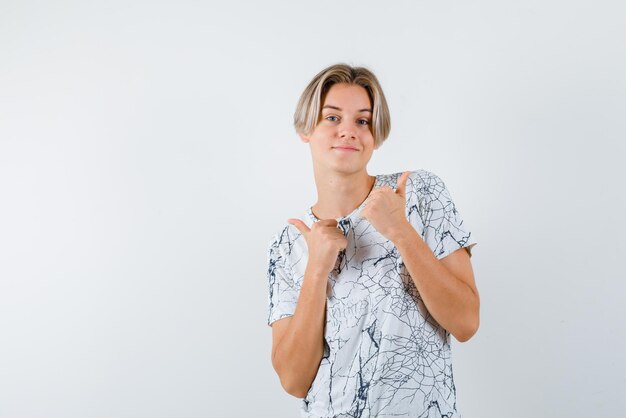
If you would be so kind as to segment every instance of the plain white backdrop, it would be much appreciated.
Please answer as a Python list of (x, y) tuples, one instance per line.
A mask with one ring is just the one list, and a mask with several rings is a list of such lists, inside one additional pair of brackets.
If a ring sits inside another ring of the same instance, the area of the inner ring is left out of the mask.
[(283, 391), (270, 363), (271, 329), (267, 325), (267, 241), (292, 217), (299, 217), (317, 200), (309, 151), (291, 127), (296, 101), (309, 80), (321, 69), (336, 62), (367, 66), (378, 76), (388, 99), (392, 120), (391, 136), (370, 160), (369, 173), (378, 174), (423, 168), (440, 175), (478, 241), (471, 258), (481, 299), (481, 327), (468, 343), (452, 342), (458, 409), (464, 418), (620, 416), (626, 385), (626, 336), (624, 298), (626, 111), (626, 7), (620, 1), (395, 1), (238, 2), (176, 1), (0, 1), (0, 418), (297, 417), (300, 402)]

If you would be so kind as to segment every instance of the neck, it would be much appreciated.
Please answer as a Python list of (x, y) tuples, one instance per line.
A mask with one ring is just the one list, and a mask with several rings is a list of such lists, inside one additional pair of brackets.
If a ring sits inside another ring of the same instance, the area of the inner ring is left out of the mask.
[(367, 197), (372, 189), (375, 181), (375, 177), (369, 175), (365, 169), (359, 172), (353, 173), (341, 173), (325, 170), (314, 170), (314, 173), (318, 197), (317, 203), (312, 207), (313, 214), (319, 219), (334, 219), (346, 216), (359, 207)]

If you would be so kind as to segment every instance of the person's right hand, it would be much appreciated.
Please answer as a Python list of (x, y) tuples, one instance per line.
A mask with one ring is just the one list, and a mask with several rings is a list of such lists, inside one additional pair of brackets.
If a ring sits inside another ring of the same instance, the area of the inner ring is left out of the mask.
[(337, 226), (337, 221), (333, 219), (315, 221), (310, 229), (304, 222), (298, 219), (288, 219), (288, 223), (294, 225), (301, 233), (304, 237), (306, 241), (308, 249), (308, 259), (307, 270), (313, 273), (320, 274), (326, 277), (334, 268), (340, 251), (346, 248), (348, 243), (347, 239), (342, 232)]

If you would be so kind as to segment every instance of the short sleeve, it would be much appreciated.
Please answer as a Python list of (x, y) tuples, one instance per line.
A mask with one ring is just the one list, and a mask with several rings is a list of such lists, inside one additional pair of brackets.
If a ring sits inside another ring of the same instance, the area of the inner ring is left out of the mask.
[(443, 180), (433, 173), (427, 172), (424, 181), (425, 202), (422, 217), (424, 228), (423, 238), (438, 260), (461, 248), (466, 248), (471, 258), (472, 247), (477, 244), (471, 232), (461, 216)]
[(271, 325), (275, 321), (294, 314), (297, 302), (299, 291), (296, 286), (285, 256), (281, 251), (281, 235), (276, 235), (269, 243), (267, 252), (268, 262), (267, 274), (269, 295), (268, 325)]

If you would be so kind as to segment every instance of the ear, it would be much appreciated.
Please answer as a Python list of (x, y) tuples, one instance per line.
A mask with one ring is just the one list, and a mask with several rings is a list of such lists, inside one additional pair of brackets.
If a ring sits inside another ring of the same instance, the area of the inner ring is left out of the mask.
[(301, 133), (298, 133), (299, 136), (302, 142), (307, 143), (310, 141), (310, 138)]

